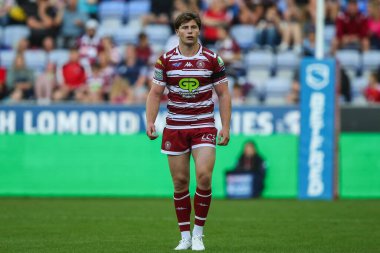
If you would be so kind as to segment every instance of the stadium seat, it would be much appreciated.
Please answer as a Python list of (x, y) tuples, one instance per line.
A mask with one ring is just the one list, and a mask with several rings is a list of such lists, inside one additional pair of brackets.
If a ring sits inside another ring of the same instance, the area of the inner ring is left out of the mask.
[(236, 41), (243, 50), (247, 50), (253, 47), (255, 43), (255, 28), (251, 25), (233, 25), (230, 32), (231, 35)]
[(51, 62), (52, 62), (58, 66), (62, 66), (63, 65), (67, 62), (68, 62), (69, 58), (69, 51), (64, 49), (57, 49), (59, 50), (55, 50), (48, 54), (48, 61)]
[(266, 91), (266, 98), (265, 100), (267, 104), (284, 104), (286, 99), (286, 97), (289, 92), (291, 88), (291, 84), (292, 80), (284, 78), (275, 77), (273, 78), (268, 79), (265, 85)]
[(125, 25), (127, 26), (123, 26), (118, 29), (116, 34), (114, 37), (115, 43), (118, 45), (123, 45), (132, 43), (136, 43), (138, 38), (138, 34), (139, 34), (141, 30), (140, 27)]
[(144, 31), (147, 35), (150, 43), (153, 44), (159, 44), (163, 46), (165, 45), (168, 39), (171, 35), (172, 34), (171, 29), (169, 25), (163, 25), (154, 24), (150, 25), (147, 25), (144, 29)]
[(335, 37), (336, 29), (335, 25), (327, 25), (326, 27), (325, 25), (324, 34), (324, 39), (326, 43), (326, 45), (329, 45), (331, 42)]
[(125, 5), (124, 1), (102, 1), (99, 5), (99, 9), (98, 11), (100, 19), (102, 22), (107, 19), (118, 20), (122, 21), (124, 19), (125, 11)]
[(43, 71), (45, 68), (47, 61), (47, 54), (42, 50), (27, 50), (24, 55), (25, 57), (26, 65), (30, 68), (36, 71)]
[(98, 36), (103, 37), (108, 36), (113, 37), (117, 34), (118, 30), (122, 27), (121, 23), (112, 23), (108, 22), (109, 20), (104, 21), (106, 22), (102, 22), (98, 28), (97, 33)]
[(371, 51), (367, 51), (362, 54), (362, 60), (363, 68), (366, 70), (374, 70), (380, 67), (380, 51), (376, 50), (369, 50)]
[(356, 50), (355, 50), (343, 49), (345, 50), (341, 50), (337, 51), (336, 56), (337, 60), (338, 60), (342, 67), (346, 69), (359, 70), (361, 66), (361, 61), (359, 52)]
[(2, 66), (8, 69), (13, 65), (14, 58), (16, 53), (14, 50), (3, 50), (1, 51), (0, 52), (0, 61)]
[(300, 60), (299, 56), (295, 53), (291, 51), (285, 51), (287, 52), (282, 52), (277, 54), (275, 59), (275, 63), (276, 69), (289, 69), (294, 70), (297, 68), (298, 68)]
[(253, 92), (254, 96), (263, 96), (266, 92), (266, 83), (269, 78), (270, 78), (271, 74), (271, 70), (267, 68), (252, 68), (247, 71), (247, 82), (250, 84), (254, 87)]
[(368, 84), (368, 77), (364, 76), (361, 77), (358, 77), (353, 79), (351, 83), (352, 83), (352, 89), (353, 97), (361, 96), (364, 89)]
[(30, 32), (29, 28), (27, 26), (21, 25), (13, 25), (5, 27), (4, 32), (4, 38), (3, 43), (5, 47), (10, 48), (15, 48), (20, 40), (29, 36)]
[(274, 56), (272, 52), (264, 50), (259, 50), (261, 51), (251, 51), (247, 54), (246, 54), (244, 59), (245, 63), (248, 68), (254, 68), (259, 67), (272, 69), (274, 65)]
[(126, 3), (125, 10), (126, 11), (125, 15), (128, 20), (132, 20), (139, 19), (141, 16), (149, 13), (151, 8), (151, 1), (149, 0), (130, 0), (130, 1)]

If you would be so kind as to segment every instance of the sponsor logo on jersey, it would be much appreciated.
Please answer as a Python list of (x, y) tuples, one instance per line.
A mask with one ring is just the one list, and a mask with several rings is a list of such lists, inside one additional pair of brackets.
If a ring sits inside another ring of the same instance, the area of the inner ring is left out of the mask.
[(188, 208), (182, 207), (177, 207), (176, 210), (186, 210)]
[(154, 78), (157, 80), (162, 81), (163, 79), (163, 70), (155, 68), (154, 74)]
[(224, 66), (224, 63), (221, 57), (219, 55), (217, 58), (218, 63), (220, 67)]
[(213, 134), (203, 134), (202, 138), (201, 139), (202, 141), (215, 143), (216, 136)]
[(177, 67), (179, 67), (181, 64), (181, 62), (175, 62), (177, 63), (173, 63), (172, 66)]
[(192, 67), (194, 66), (190, 63), (192, 62), (187, 62), (184, 67)]
[(180, 92), (181, 96), (185, 98), (194, 98), (199, 92), (195, 90), (199, 87), (200, 83), (199, 82), (196, 78), (182, 78), (179, 83), (179, 87), (184, 90), (186, 90), (186, 92)]
[(203, 69), (205, 67), (205, 63), (201, 60), (198, 60), (196, 63), (197, 68)]

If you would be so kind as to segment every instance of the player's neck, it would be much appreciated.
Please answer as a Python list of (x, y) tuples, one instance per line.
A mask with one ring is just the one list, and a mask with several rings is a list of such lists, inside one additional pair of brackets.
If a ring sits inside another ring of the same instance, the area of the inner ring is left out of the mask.
[(190, 57), (196, 55), (200, 47), (200, 44), (198, 43), (191, 45), (190, 46), (182, 43), (179, 44), (179, 49), (181, 54), (186, 57)]

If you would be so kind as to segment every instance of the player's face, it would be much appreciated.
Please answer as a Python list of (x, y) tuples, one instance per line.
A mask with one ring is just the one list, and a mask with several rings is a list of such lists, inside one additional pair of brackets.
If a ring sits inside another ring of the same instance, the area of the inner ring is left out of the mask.
[(197, 24), (194, 20), (192, 20), (190, 21), (182, 24), (176, 31), (177, 35), (179, 36), (180, 42), (186, 45), (190, 46), (196, 44), (198, 41), (198, 39), (200, 32), (199, 28)]

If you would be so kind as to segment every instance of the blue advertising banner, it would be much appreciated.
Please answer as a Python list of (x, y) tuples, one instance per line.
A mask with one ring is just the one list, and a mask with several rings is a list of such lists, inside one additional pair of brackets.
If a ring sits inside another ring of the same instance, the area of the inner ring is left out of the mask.
[(334, 181), (335, 165), (335, 152), (336, 138), (335, 133), (336, 123), (336, 105), (335, 101), (336, 97), (336, 78), (335, 61), (331, 59), (321, 60), (307, 58), (302, 61), (300, 70), (301, 92), (301, 127), (299, 151), (299, 199), (333, 199), (335, 187)]
[[(33, 134), (83, 134), (87, 135), (102, 134), (132, 134), (145, 132), (145, 106), (122, 106), (100, 105), (93, 106), (75, 105), (56, 105), (46, 106), (24, 105), (13, 106), (3, 105), (0, 108), (0, 134), (12, 134), (16, 133)], [(298, 108), (293, 106), (288, 106), (284, 107), (234, 107), (232, 112), (231, 127), (231, 134), (258, 135), (269, 135), (277, 133), (282, 133), (299, 134), (299, 122), (300, 116)], [(157, 129), (161, 133), (165, 125), (166, 107), (161, 107), (156, 122)], [(220, 119), (219, 112), (215, 111), (216, 125), (220, 129)]]

